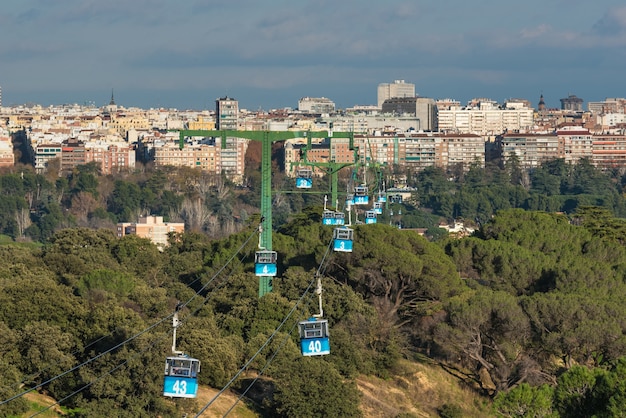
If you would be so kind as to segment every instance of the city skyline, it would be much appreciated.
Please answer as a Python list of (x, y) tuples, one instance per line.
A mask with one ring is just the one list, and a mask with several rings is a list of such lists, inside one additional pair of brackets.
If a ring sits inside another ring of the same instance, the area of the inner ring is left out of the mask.
[(542, 93), (549, 108), (560, 107), (559, 100), (573, 93), (587, 102), (626, 96), (622, 72), (626, 58), (621, 52), (626, 44), (626, 8), (620, 0), (593, 2), (555, 0), (547, 3), (534, 0), (513, 3), (485, 0), (469, 3), (455, 0), (440, 3), (391, 0), (385, 3), (361, 0), (288, 2), (275, 0), (270, 5), (249, 0), (234, 0), (229, 2), (146, 0), (137, 2), (68, 0), (62, 6), (42, 0), (9, 0), (0, 13), (4, 41), (0, 45), (0, 81), (4, 106), (34, 103), (45, 105), (70, 103), (106, 105), (114, 89), (116, 102), (127, 107), (165, 107), (183, 109), (214, 109), (217, 97), (229, 96), (238, 100), (243, 109), (296, 107), (300, 97), (329, 97), (339, 108), (376, 104), (377, 85), (399, 79), (415, 84), (416, 95), (437, 99), (452, 98), (464, 103), (475, 97), (485, 97), (501, 102), (509, 98), (525, 98), (535, 106)]

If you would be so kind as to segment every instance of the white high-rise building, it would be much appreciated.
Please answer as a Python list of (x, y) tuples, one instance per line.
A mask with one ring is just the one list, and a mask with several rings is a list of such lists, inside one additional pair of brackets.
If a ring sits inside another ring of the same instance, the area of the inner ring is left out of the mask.
[(239, 109), (237, 100), (225, 96), (216, 100), (216, 129), (221, 130), (237, 130), (238, 128)]
[(382, 83), (378, 85), (378, 100), (377, 104), (380, 109), (384, 101), (388, 99), (394, 98), (398, 98), (415, 97), (415, 85), (411, 83), (407, 83), (403, 80), (394, 80), (394, 83)]

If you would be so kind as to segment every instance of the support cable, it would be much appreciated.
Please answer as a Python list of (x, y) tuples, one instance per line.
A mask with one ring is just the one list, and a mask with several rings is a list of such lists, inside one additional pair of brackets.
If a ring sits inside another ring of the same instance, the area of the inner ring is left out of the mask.
[[(45, 381), (0, 402), (0, 406), (8, 403), (16, 399), (21, 397), (30, 392), (41, 388), (64, 376), (81, 368), (129, 343), (144, 334), (150, 331), (167, 320), (169, 320), (174, 316), (171, 314), (154, 323), (145, 329), (135, 334), (124, 341), (93, 357)], [(211, 283), (215, 280), (215, 279), (248, 243), (256, 233), (255, 230), (229, 259), (201, 289), (180, 306), (185, 307), (190, 303)]]
[(296, 310), (305, 297), (309, 292), (315, 283), (329, 253), (332, 246), (332, 240), (331, 240), (316, 273), (301, 296), (280, 324), (257, 351), (243, 366), (211, 400), (195, 415), (195, 418), (199, 417), (216, 401), (218, 397), (222, 395), (249, 366), (254, 360), (265, 348), (282, 328)]

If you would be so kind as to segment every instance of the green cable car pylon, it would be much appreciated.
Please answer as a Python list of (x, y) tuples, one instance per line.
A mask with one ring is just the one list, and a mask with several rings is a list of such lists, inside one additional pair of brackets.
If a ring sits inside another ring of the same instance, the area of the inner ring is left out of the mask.
[[(226, 141), (228, 137), (245, 139), (262, 142), (261, 161), (261, 222), (259, 244), (259, 248), (266, 252), (272, 252), (272, 208), (271, 161), (272, 143), (289, 139), (306, 138), (310, 144), (311, 138), (326, 138), (330, 135), (325, 131), (249, 131), (227, 130), (180, 130), (179, 135), (179, 147), (183, 149), (186, 137), (206, 137), (221, 138), (221, 147), (226, 149)], [(272, 291), (272, 276), (259, 276), (259, 298)], [(353, 133), (348, 132), (333, 133), (332, 137), (353, 138)], [(335, 174), (335, 196), (336, 200), (336, 171)]]

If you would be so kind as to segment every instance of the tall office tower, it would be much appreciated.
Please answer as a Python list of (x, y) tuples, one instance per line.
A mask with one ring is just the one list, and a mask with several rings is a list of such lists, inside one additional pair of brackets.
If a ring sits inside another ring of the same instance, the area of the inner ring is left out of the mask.
[(216, 129), (221, 130), (238, 130), (238, 101), (227, 96), (216, 100)]
[(407, 83), (403, 80), (394, 80), (394, 83), (383, 83), (379, 84), (378, 89), (378, 107), (381, 108), (384, 101), (391, 98), (400, 98), (415, 97), (415, 85), (411, 83)]

